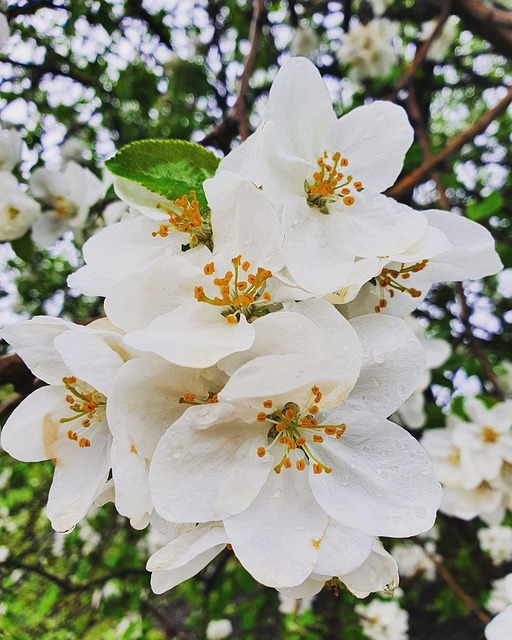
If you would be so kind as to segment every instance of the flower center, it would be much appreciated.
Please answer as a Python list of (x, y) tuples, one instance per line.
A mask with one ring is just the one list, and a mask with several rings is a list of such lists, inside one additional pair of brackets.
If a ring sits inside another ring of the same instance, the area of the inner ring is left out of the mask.
[(68, 392), (65, 399), (73, 415), (59, 419), (61, 423), (69, 423), (77, 420), (81, 420), (81, 427), (75, 431), (71, 429), (67, 431), (67, 437), (71, 440), (76, 442), (80, 448), (85, 448), (90, 447), (91, 443), (90, 439), (98, 429), (105, 412), (106, 398), (102, 394), (95, 390), (89, 391), (83, 389), (81, 384), (79, 384), (75, 376), (65, 377), (62, 380)]
[(258, 457), (262, 458), (275, 444), (283, 450), (283, 456), (278, 464), (274, 468), (275, 473), (279, 474), (282, 468), (292, 468), (292, 462), (289, 452), (294, 452), (296, 470), (302, 471), (312, 463), (314, 474), (331, 473), (332, 468), (324, 464), (313, 454), (311, 447), (324, 442), (324, 436), (340, 439), (346, 429), (346, 424), (328, 425), (318, 425), (318, 421), (315, 417), (319, 412), (318, 404), (323, 396), (317, 385), (311, 388), (312, 394), (307, 404), (302, 407), (293, 402), (286, 403), (284, 407), (267, 413), (273, 406), (272, 400), (266, 400), (262, 405), (267, 411), (258, 412), (257, 421), (270, 424), (268, 436), (270, 443), (268, 447), (258, 447), (257, 452)]
[[(221, 278), (217, 277), (213, 278), (213, 285), (219, 289), (220, 295), (212, 298), (206, 295), (202, 286), (195, 287), (194, 297), (200, 302), (204, 302), (215, 306), (224, 307), (222, 314), (230, 324), (238, 323), (241, 315), (250, 317), (264, 305), (271, 301), (270, 293), (264, 291), (267, 281), (272, 275), (271, 271), (258, 267), (256, 273), (248, 273), (251, 266), (248, 261), (242, 261), (242, 256), (240, 255), (231, 260), (233, 267), (233, 271), (229, 271)], [(212, 277), (216, 270), (214, 262), (210, 262), (204, 266), (204, 274)]]
[(65, 196), (61, 195), (56, 195), (52, 202), (53, 212), (53, 216), (55, 220), (61, 221), (66, 220), (74, 216), (77, 211), (77, 207), (73, 204), (68, 201)]
[(17, 216), (21, 213), (20, 210), (15, 207), (11, 205), (9, 205), (6, 210), (7, 216), (10, 221), (15, 220)]
[(160, 236), (164, 238), (168, 236), (170, 232), (177, 231), (188, 233), (190, 237), (190, 245), (195, 246), (201, 242), (206, 243), (211, 240), (212, 232), (210, 223), (204, 220), (199, 209), (199, 203), (196, 197), (196, 191), (190, 190), (190, 198), (185, 194), (180, 198), (177, 199), (173, 202), (179, 211), (173, 211), (163, 207), (159, 202), (155, 207), (164, 210), (169, 219), (167, 224), (160, 224), (159, 230), (152, 233), (153, 237)]
[(322, 213), (329, 214), (326, 205), (341, 198), (342, 202), (347, 206), (352, 206), (355, 201), (353, 190), (357, 193), (363, 189), (363, 183), (359, 181), (353, 182), (353, 176), (342, 173), (338, 168), (343, 168), (348, 166), (348, 159), (344, 157), (337, 151), (332, 155), (330, 161), (327, 151), (324, 151), (322, 157), (317, 160), (318, 170), (313, 173), (313, 178), (314, 182), (310, 183), (306, 180), (304, 185), (307, 196), (307, 202), (310, 207), (318, 208)]
[(412, 287), (407, 287), (398, 280), (405, 280), (409, 279), (412, 273), (417, 273), (421, 271), (426, 267), (428, 260), (424, 260), (407, 267), (402, 263), (399, 269), (383, 268), (380, 274), (370, 281), (373, 285), (379, 285), (381, 292), (381, 297), (378, 304), (374, 307), (374, 311), (378, 313), (389, 304), (384, 296), (388, 295), (390, 299), (394, 297), (396, 291), (409, 294), (413, 299), (421, 296), (422, 292)]
[(209, 392), (207, 398), (203, 399), (199, 398), (196, 394), (192, 393), (186, 393), (182, 395), (179, 399), (179, 403), (194, 406), (208, 404), (218, 403), (218, 394), (216, 393)]
[(490, 427), (485, 425), (482, 429), (481, 433), (481, 437), (484, 443), (494, 443), (498, 441), (499, 440), (499, 436), (497, 432)]

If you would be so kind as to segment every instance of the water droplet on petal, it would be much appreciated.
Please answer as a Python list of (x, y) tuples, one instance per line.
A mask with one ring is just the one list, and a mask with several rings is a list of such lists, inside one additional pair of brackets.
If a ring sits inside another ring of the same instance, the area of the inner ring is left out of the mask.
[(272, 525), (269, 523), (268, 523), (265, 525), (265, 529), (268, 531), (272, 530)]
[(281, 489), (276, 489), (273, 494), (275, 498), (280, 498), (281, 496)]
[(343, 476), (342, 477), (342, 485), (344, 486), (348, 486), (350, 482), (349, 477), (345, 475)]
[(297, 524), (295, 528), (298, 531), (304, 531), (305, 528), (304, 525), (300, 524)]

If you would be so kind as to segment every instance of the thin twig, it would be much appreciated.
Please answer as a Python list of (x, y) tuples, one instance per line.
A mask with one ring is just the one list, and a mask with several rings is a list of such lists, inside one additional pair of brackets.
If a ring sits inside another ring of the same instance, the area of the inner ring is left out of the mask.
[(462, 133), (456, 136), (440, 151), (424, 161), (421, 165), (406, 176), (387, 192), (387, 195), (396, 198), (407, 192), (424, 179), (431, 171), (451, 154), (460, 149), (463, 145), (472, 140), (477, 135), (483, 132), (494, 119), (504, 112), (512, 100), (512, 86), (507, 88), (506, 96), (501, 100), (493, 108), (489, 109), (470, 127)]
[(430, 553), (425, 547), (420, 540), (414, 539), (415, 543), (422, 548), (424, 552), (434, 565), (438, 574), (452, 592), (468, 611), (476, 616), (483, 624), (487, 624), (491, 617), (484, 611), (478, 607), (476, 603), (462, 588), (455, 579), (444, 563), (434, 554)]
[(394, 91), (386, 98), (393, 99), (397, 92), (404, 88), (409, 82), (427, 55), (430, 48), (433, 42), (438, 36), (443, 28), (450, 13), (451, 5), (451, 1), (447, 1), (443, 6), (438, 18), (437, 24), (430, 35), (417, 49), (415, 57), (403, 74), (398, 80), (395, 85)]
[(492, 384), (496, 397), (501, 401), (505, 401), (505, 394), (485, 354), (480, 347), (479, 343), (473, 333), (472, 326), (470, 320), (472, 310), (467, 300), (462, 283), (458, 281), (455, 285), (456, 294), (461, 310), (459, 318), (464, 326), (464, 332), (463, 337), (465, 337), (469, 348), (478, 361), (487, 380)]

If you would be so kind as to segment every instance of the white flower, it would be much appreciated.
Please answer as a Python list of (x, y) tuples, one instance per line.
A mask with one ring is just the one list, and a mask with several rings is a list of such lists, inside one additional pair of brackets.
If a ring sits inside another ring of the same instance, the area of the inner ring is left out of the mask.
[[(440, 32), (431, 44), (427, 53), (426, 59), (436, 62), (442, 62), (450, 50), (456, 37), (458, 28), (459, 17), (452, 15), (446, 21)], [(419, 38), (423, 41), (429, 39), (438, 23), (438, 20), (434, 19), (427, 22), (423, 23), (421, 32)]]
[(10, 554), (9, 549), (7, 546), (3, 545), (1, 546), (0, 547), (0, 564), (5, 562), (8, 557)]
[(399, 603), (395, 601), (382, 601), (375, 598), (368, 606), (358, 605), (354, 609), (361, 617), (361, 624), (364, 632), (367, 637), (373, 640), (408, 640), (408, 613), (400, 607)]
[(10, 30), (9, 23), (6, 16), (2, 13), (0, 13), (0, 50), (2, 50), (10, 36)]
[(512, 603), (512, 592), (511, 594), (511, 598), (508, 597), (507, 583), (512, 581), (512, 580), (508, 575), (507, 577), (495, 580), (492, 583), (492, 589), (490, 593), (489, 598), (486, 604), (486, 609), (494, 614), (504, 611), (508, 605)]
[(478, 531), (478, 539), (482, 550), (488, 552), (494, 565), (498, 566), (505, 562), (512, 560), (512, 528), (505, 526), (492, 526)]
[(78, 162), (83, 161), (84, 157), (84, 151), (88, 148), (85, 142), (79, 138), (73, 136), (67, 138), (59, 147), (60, 154), (65, 164), (71, 160)]
[(30, 228), (34, 222), (40, 215), (40, 207), (38, 203), (21, 190), (17, 179), (11, 174), (4, 171), (0, 171), (0, 242), (15, 240), (23, 236)]
[(342, 35), (340, 48), (336, 52), (337, 57), (340, 62), (350, 65), (349, 78), (358, 81), (368, 78), (386, 77), (398, 60), (393, 41), (398, 33), (398, 24), (385, 19), (377, 18), (366, 24), (352, 21), (349, 32)]
[(293, 56), (299, 56), (310, 57), (318, 48), (320, 40), (318, 36), (312, 27), (298, 27), (294, 33), (290, 45), (290, 51)]
[(379, 272), (379, 257), (393, 255), (411, 246), (421, 238), (427, 222), (422, 215), (380, 194), (395, 181), (402, 167), (404, 156), (412, 141), (412, 130), (404, 110), (388, 102), (381, 101), (355, 109), (338, 120), (334, 112), (326, 85), (312, 63), (303, 58), (292, 58), (285, 63), (272, 85), (263, 123), (254, 134), (221, 161), (220, 168), (238, 173), (263, 186), (264, 191), (279, 209), (285, 235), (286, 273), (291, 281), (309, 292), (323, 295), (358, 283), (359, 287)]
[[(190, 407), (161, 439), (150, 466), (150, 486), (156, 510), (167, 520), (181, 522), (206, 522), (222, 519), (232, 548), (244, 567), (262, 583), (281, 589), (299, 586), (313, 574), (344, 577), (359, 568), (371, 552), (374, 535), (409, 536), (431, 527), (440, 492), (425, 456), (413, 438), (398, 426), (360, 407), (388, 415), (389, 405), (382, 405), (383, 397), (399, 403), (397, 387), (368, 362), (363, 368), (369, 377), (355, 385), (360, 364), (355, 352), (345, 359), (314, 359), (296, 353), (258, 356), (237, 369), (219, 394), (219, 404)], [(329, 408), (343, 403), (354, 386), (354, 394), (343, 408)]]
[(452, 280), (477, 279), (496, 273), (502, 268), (502, 263), (494, 248), (494, 238), (484, 227), (457, 214), (438, 210), (428, 210), (423, 212), (428, 224), (423, 236), (417, 245), (412, 245), (400, 255), (390, 256), (391, 262), (383, 259), (376, 276), (369, 281), (358, 291), (342, 291), (328, 298), (333, 302), (349, 302), (343, 306), (343, 312), (349, 317), (373, 312), (386, 313), (403, 316), (413, 311), (420, 302), (424, 299), (433, 283)]
[[(414, 544), (400, 544), (394, 546), (391, 552), (397, 563), (400, 576), (407, 578), (420, 573), (424, 574), (427, 580), (434, 580), (436, 576), (436, 571), (435, 564), (420, 545)], [(429, 553), (435, 553), (435, 545), (427, 542)]]
[(508, 400), (497, 404), (489, 409), (481, 402), (474, 398), (467, 398), (464, 403), (464, 409), (471, 422), (466, 422), (454, 416), (450, 416), (450, 423), (453, 427), (452, 439), (454, 443), (460, 450), (461, 464), (472, 471), (475, 485), (485, 481), (489, 482), (495, 480), (499, 475), (504, 462), (512, 463), (512, 401)]
[(211, 207), (215, 241), (213, 254), (206, 246), (200, 246), (179, 255), (165, 255), (154, 260), (146, 269), (135, 273), (115, 284), (105, 302), (107, 314), (114, 324), (130, 332), (125, 338), (127, 344), (137, 349), (154, 353), (178, 365), (196, 367), (208, 367), (229, 354), (249, 348), (255, 340), (254, 323), (248, 322), (263, 313), (273, 299), (266, 288), (274, 273), (283, 267), (282, 247), (283, 233), (274, 209), (262, 191), (249, 182), (227, 172), (221, 172), (213, 179), (205, 182), (205, 191)]
[[(485, 629), (485, 636), (486, 640), (508, 640), (510, 636), (510, 630), (512, 627), (512, 604), (511, 604), (500, 613), (489, 623)], [(512, 573), (505, 577), (505, 584), (506, 594), (510, 603), (512, 603)]]
[(424, 327), (418, 320), (411, 316), (405, 319), (424, 347), (426, 355), (426, 370), (424, 375), (413, 394), (406, 400), (399, 409), (396, 415), (400, 423), (412, 429), (423, 427), (426, 417), (424, 407), (425, 401), (424, 392), (428, 387), (431, 381), (431, 371), (440, 367), (449, 357), (451, 353), (451, 345), (443, 339), (427, 338)]
[(34, 196), (41, 200), (48, 208), (34, 226), (33, 231), (34, 240), (43, 246), (50, 246), (63, 235), (65, 231), (71, 230), (77, 235), (86, 223), (90, 208), (104, 195), (104, 185), (92, 172), (73, 161), (69, 161), (63, 171), (52, 171), (42, 168), (36, 169), (30, 179), (30, 189)]
[(284, 614), (293, 614), (299, 616), (311, 608), (314, 597), (296, 598), (290, 597), (280, 592), (278, 593), (279, 599), (279, 611)]
[[(0, 126), (0, 171), (10, 172), (21, 161), (22, 137), (15, 129), (5, 129)], [(2, 16), (0, 15), (0, 21)]]
[(206, 630), (206, 636), (207, 640), (222, 640), (230, 636), (233, 632), (233, 628), (231, 622), (227, 619), (223, 619), (219, 620), (213, 620), (208, 623)]
[(55, 461), (55, 473), (48, 500), (47, 513), (55, 530), (63, 532), (70, 530), (88, 511), (95, 498), (105, 486), (110, 469), (110, 455), (111, 437), (105, 414), (105, 405), (114, 379), (124, 360), (118, 353), (121, 349), (120, 335), (87, 327), (81, 327), (57, 318), (37, 317), (2, 331), (2, 335), (23, 358), (34, 375), (50, 385), (38, 389), (28, 396), (14, 411), (6, 423), (1, 434), (3, 448), (15, 458), (29, 462), (51, 459)]

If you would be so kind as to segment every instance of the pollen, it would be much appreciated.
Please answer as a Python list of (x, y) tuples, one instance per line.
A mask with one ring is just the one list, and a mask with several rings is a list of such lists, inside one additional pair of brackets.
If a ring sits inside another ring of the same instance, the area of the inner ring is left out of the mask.
[[(65, 396), (65, 401), (69, 406), (70, 416), (60, 418), (60, 423), (64, 424), (80, 420), (80, 428), (76, 430), (71, 429), (67, 431), (67, 438), (72, 441), (76, 442), (80, 448), (87, 448), (91, 446), (91, 439), (97, 430), (104, 414), (104, 408), (106, 404), (106, 398), (96, 390), (90, 390), (91, 388), (87, 385), (78, 381), (76, 377), (72, 376), (62, 378), (63, 384), (68, 392)], [(88, 437), (83, 436), (87, 430)]]
[(329, 158), (328, 152), (324, 151), (322, 156), (316, 162), (318, 169), (312, 174), (313, 182), (305, 181), (305, 189), (309, 206), (318, 208), (324, 213), (328, 213), (325, 206), (340, 199), (347, 206), (352, 206), (355, 202), (354, 192), (360, 192), (363, 188), (363, 183), (360, 181), (353, 181), (353, 175), (346, 175), (338, 169), (348, 167), (349, 163), (347, 157), (342, 157), (340, 153), (336, 152)]
[(189, 234), (191, 246), (195, 246), (201, 241), (206, 243), (212, 238), (211, 225), (202, 217), (195, 190), (191, 190), (188, 195), (184, 194), (173, 202), (175, 210), (168, 209), (158, 203), (157, 208), (163, 210), (168, 217), (168, 222), (165, 224), (160, 224), (158, 231), (152, 233), (153, 237), (159, 236), (163, 238), (168, 237), (169, 233), (177, 231)]
[(381, 296), (378, 303), (374, 308), (375, 313), (379, 313), (388, 306), (388, 301), (385, 296), (387, 295), (390, 299), (394, 298), (396, 292), (408, 294), (413, 298), (418, 298), (422, 295), (421, 291), (413, 287), (407, 287), (401, 281), (409, 279), (413, 273), (419, 273), (427, 266), (428, 261), (426, 259), (412, 265), (406, 266), (405, 263), (401, 263), (400, 267), (396, 269), (385, 267), (375, 279), (375, 284), (380, 287), (380, 292)]
[(494, 443), (498, 441), (499, 440), (499, 436), (497, 432), (493, 429), (491, 427), (485, 426), (482, 429), (482, 439), (484, 443)]
[[(311, 465), (314, 473), (331, 473), (332, 469), (321, 461), (321, 449), (316, 447), (325, 441), (325, 436), (340, 440), (346, 429), (346, 424), (319, 425), (318, 420), (313, 416), (319, 414), (321, 408), (311, 401), (320, 402), (322, 395), (319, 387), (315, 385), (311, 389), (311, 395), (307, 402), (300, 406), (294, 402), (285, 403), (282, 408), (273, 408), (274, 403), (270, 398), (262, 403), (266, 411), (259, 412), (256, 416), (257, 422), (269, 424), (268, 439), (270, 444), (265, 448), (261, 447), (257, 448), (257, 455), (261, 458), (275, 446), (281, 450), (281, 460), (274, 468), (275, 473), (281, 473), (282, 468), (289, 469), (293, 466), (300, 471)], [(272, 413), (267, 412), (272, 408)]]
[[(251, 264), (239, 255), (231, 259), (233, 270), (227, 271), (223, 277), (213, 277), (213, 286), (218, 288), (218, 295), (210, 296), (206, 294), (203, 286), (195, 286), (194, 296), (197, 301), (224, 308), (221, 312), (229, 324), (238, 324), (242, 315), (250, 319), (258, 310), (262, 304), (266, 304), (271, 301), (270, 293), (265, 290), (267, 280), (272, 276), (272, 272), (261, 267), (257, 268), (256, 272), (250, 273)], [(215, 271), (215, 263), (211, 262), (205, 265), (203, 269), (205, 276), (211, 276)]]

